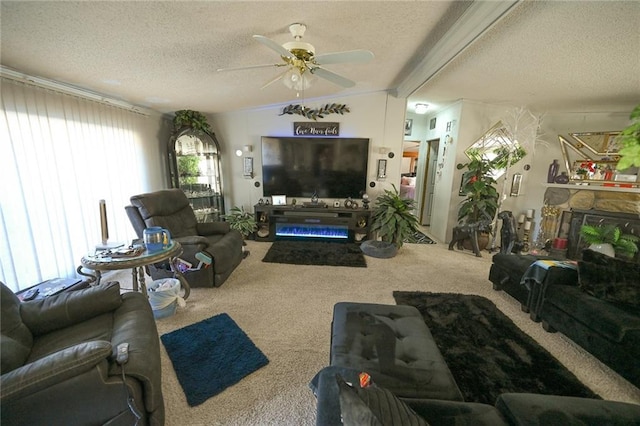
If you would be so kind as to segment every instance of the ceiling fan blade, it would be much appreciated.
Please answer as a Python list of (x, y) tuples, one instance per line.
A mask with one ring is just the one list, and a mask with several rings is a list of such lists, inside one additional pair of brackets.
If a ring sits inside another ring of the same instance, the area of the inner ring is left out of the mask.
[(273, 79), (265, 84), (261, 87), (261, 90), (275, 83), (280, 80), (284, 77), (288, 70), (285, 71), (277, 76)]
[(355, 86), (355, 82), (339, 75), (335, 73), (319, 67), (311, 68), (311, 73), (327, 80), (333, 83), (343, 87), (348, 88)]
[(365, 63), (370, 61), (374, 58), (374, 54), (367, 50), (354, 50), (350, 51), (339, 52), (323, 54), (315, 56), (315, 62), (320, 65), (344, 63)]
[(282, 56), (290, 58), (296, 58), (292, 53), (276, 42), (266, 37), (259, 35), (253, 35), (254, 39), (262, 44), (278, 53), (281, 57)]
[(287, 64), (261, 64), (263, 65), (246, 66), (238, 67), (224, 68), (220, 68), (216, 70), (219, 72), (234, 71), (241, 70), (254, 69), (261, 68), (274, 67), (278, 67), (286, 65)]

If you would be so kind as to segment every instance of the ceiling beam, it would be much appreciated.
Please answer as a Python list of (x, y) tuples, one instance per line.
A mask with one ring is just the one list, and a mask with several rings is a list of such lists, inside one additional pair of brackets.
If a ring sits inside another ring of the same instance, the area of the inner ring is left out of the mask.
[(521, 0), (493, 1), (481, 1), (475, 0), (421, 61), (417, 67), (399, 85), (392, 93), (397, 98), (406, 98), (426, 83), (496, 23), (511, 12)]

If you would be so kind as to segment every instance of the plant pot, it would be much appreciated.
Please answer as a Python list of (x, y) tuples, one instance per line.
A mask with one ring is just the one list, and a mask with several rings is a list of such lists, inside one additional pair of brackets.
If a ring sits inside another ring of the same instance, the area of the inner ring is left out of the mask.
[[(478, 241), (478, 247), (480, 251), (485, 250), (489, 244), (490, 240), (490, 234), (482, 232), (483, 233), (479, 233), (477, 237)], [(468, 238), (463, 240), (463, 248), (467, 250), (471, 250), (473, 251), (472, 241)]]
[(595, 251), (601, 253), (610, 257), (615, 257), (615, 251), (612, 245), (608, 243), (601, 243), (599, 244), (591, 244), (589, 247), (590, 250)]

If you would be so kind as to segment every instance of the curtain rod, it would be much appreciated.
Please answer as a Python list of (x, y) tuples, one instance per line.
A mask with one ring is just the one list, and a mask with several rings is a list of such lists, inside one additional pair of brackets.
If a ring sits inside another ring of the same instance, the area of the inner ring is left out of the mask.
[(32, 76), (12, 69), (5, 66), (0, 65), (0, 76), (16, 81), (63, 93), (117, 107), (144, 115), (149, 116), (154, 112), (151, 109), (139, 106), (95, 92), (75, 86), (41, 77)]

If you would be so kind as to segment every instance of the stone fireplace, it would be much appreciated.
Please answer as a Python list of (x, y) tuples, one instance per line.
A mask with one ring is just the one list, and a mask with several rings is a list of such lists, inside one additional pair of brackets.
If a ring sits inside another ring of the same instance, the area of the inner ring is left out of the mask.
[(596, 225), (601, 224), (614, 224), (620, 227), (622, 232), (640, 236), (640, 189), (634, 188), (616, 188), (597, 186), (573, 185), (559, 185), (550, 184), (545, 193), (545, 206), (556, 207), (560, 214), (556, 237), (568, 239), (567, 254), (568, 259), (579, 259), (582, 251), (586, 246), (580, 236), (580, 227), (584, 224)]

